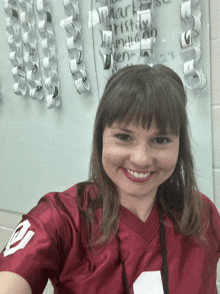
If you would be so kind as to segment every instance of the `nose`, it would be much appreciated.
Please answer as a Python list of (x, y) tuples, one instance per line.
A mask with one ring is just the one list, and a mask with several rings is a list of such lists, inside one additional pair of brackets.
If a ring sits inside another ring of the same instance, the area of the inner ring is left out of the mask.
[(130, 161), (133, 165), (135, 167), (140, 169), (145, 169), (153, 165), (154, 161), (154, 158), (153, 153), (150, 149), (146, 144), (142, 144), (137, 146), (133, 149), (130, 155)]

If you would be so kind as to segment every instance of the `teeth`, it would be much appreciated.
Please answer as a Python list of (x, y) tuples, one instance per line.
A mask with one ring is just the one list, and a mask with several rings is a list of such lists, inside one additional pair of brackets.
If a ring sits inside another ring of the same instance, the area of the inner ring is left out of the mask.
[(150, 173), (138, 173), (128, 169), (126, 169), (128, 173), (129, 173), (133, 176), (137, 178), (146, 178), (152, 173), (148, 172)]

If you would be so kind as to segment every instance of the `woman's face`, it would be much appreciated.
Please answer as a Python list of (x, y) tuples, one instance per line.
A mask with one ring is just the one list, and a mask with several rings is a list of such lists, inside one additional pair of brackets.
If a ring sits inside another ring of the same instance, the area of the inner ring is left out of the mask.
[(149, 129), (145, 129), (140, 126), (136, 126), (133, 124), (125, 125), (114, 122), (111, 127), (106, 126), (103, 133), (103, 139), (102, 162), (104, 170), (109, 177), (116, 185), (119, 197), (121, 202), (125, 200), (130, 196), (135, 197), (147, 197), (145, 196), (155, 197), (159, 186), (171, 176), (175, 168), (178, 159), (179, 151), (179, 137), (167, 131), (165, 135), (159, 134), (155, 121), (153, 121)]

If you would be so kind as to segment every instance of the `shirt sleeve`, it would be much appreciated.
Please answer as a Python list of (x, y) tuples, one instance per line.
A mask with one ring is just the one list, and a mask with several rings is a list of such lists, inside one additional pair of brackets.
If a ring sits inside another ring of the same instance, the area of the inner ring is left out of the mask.
[[(0, 271), (8, 271), (16, 273), (23, 277), (30, 285), (33, 294), (42, 293), (49, 277), (59, 276), (59, 272), (63, 266), (65, 259), (65, 247), (61, 240), (67, 238), (70, 242), (70, 231), (67, 223), (62, 215), (62, 207), (60, 210), (54, 203), (54, 193), (52, 193), (45, 196), (39, 201), (38, 205), (27, 214), (23, 216), (22, 220), (13, 233), (8, 243), (0, 255)], [(65, 238), (62, 237), (65, 231)]]
[(219, 252), (220, 254), (220, 216), (218, 211), (215, 205), (213, 203), (211, 218), (212, 223), (215, 233), (216, 236), (218, 241), (219, 247), (218, 253)]
[(212, 231), (212, 233), (215, 237), (216, 242), (217, 240), (218, 246), (218, 252), (220, 255), (220, 216), (218, 211), (214, 203), (206, 196), (202, 194), (203, 195), (201, 195), (205, 205), (208, 210), (208, 224)]

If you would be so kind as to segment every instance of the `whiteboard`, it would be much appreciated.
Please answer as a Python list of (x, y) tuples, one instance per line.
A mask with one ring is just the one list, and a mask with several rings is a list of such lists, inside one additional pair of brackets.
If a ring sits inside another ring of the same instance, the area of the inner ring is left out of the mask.
[[(163, 0), (157, 0), (153, 1), (154, 5), (152, 7), (152, 1), (137, 1), (133, 0), (126, 1), (120, 0), (108, 0), (106, 3), (110, 11), (113, 35), (114, 61), (113, 66), (108, 70), (103, 69), (103, 60), (100, 56), (100, 49), (102, 42), (102, 35), (99, 31), (109, 30), (109, 26), (105, 23), (96, 23), (96, 13), (93, 13), (93, 17), (92, 28), (94, 37), (96, 66), (98, 70), (97, 75), (100, 91), (100, 95), (105, 84), (112, 71), (116, 71), (122, 67), (127, 65), (143, 63), (150, 64), (160, 63), (170, 67), (176, 71), (186, 85), (185, 87), (188, 99), (187, 109), (189, 118), (192, 148), (195, 165), (195, 171), (198, 184), (199, 190), (213, 200), (212, 158), (211, 116), (210, 62), (210, 46), (209, 23), (209, 2), (202, 0), (185, 1)], [(153, 37), (152, 56), (141, 56), (140, 51), (140, 31), (145, 29), (137, 25), (137, 14), (144, 10), (151, 8), (151, 25), (142, 36), (146, 38)], [(200, 48), (201, 58), (195, 65), (195, 69), (205, 77), (207, 83), (199, 90), (199, 78), (195, 77), (194, 81), (185, 77), (183, 69), (184, 63), (196, 58), (197, 51), (190, 49), (191, 47)], [(200, 31), (198, 33), (192, 32), (192, 45), (188, 50), (182, 50), (180, 40), (183, 33), (188, 31), (193, 28)], [(191, 3), (191, 12), (193, 17), (188, 17), (188, 21), (181, 17), (181, 8), (183, 13), (187, 14), (187, 5)], [(92, 10), (98, 10), (104, 6), (102, 1), (97, 1), (93, 0)], [(140, 8), (140, 2), (144, 5)]]
[[(103, 61), (101, 51), (103, 23), (97, 22), (97, 8), (107, 5), (115, 7), (112, 14), (115, 18), (113, 42), (117, 42), (118, 47), (115, 53), (115, 65), (118, 69), (128, 64), (149, 63), (147, 57), (140, 57), (140, 48), (131, 48), (122, 46), (123, 42), (129, 46), (128, 36), (134, 40), (138, 30), (136, 26), (138, 9), (135, 0), (109, 0), (105, 1), (97, 0), (80, 0), (79, 4), (82, 29), (83, 49), (83, 59), (91, 86), (91, 90), (82, 94), (78, 93), (75, 87), (73, 77), (70, 71), (67, 44), (67, 35), (62, 23), (67, 17), (62, 1), (51, 2), (51, 12), (57, 48), (58, 72), (60, 83), (61, 106), (53, 109), (47, 109), (44, 97), (41, 101), (34, 100), (29, 97), (21, 97), (14, 94), (13, 87), (12, 67), (9, 57), (9, 49), (5, 32), (5, 24), (6, 14), (2, 5), (0, 9), (0, 31), (0, 82), (1, 86), (0, 113), (0, 140), (1, 144), (0, 161), (0, 209), (27, 213), (45, 193), (52, 191), (62, 191), (75, 184), (88, 178), (88, 172), (92, 141), (93, 124), (98, 103), (107, 80), (113, 71), (103, 69)], [(195, 7), (200, 7), (202, 24), (200, 35), (201, 41), (201, 59), (199, 65), (202, 69), (207, 80), (206, 86), (202, 89), (190, 90), (186, 88), (188, 99), (188, 109), (192, 139), (192, 144), (196, 167), (196, 174), (200, 191), (213, 200), (212, 163), (211, 126), (210, 66), (209, 29), (209, 9), (208, 4), (205, 0), (201, 0)], [(183, 72), (183, 61), (180, 54), (180, 34), (189, 27), (184, 27), (180, 15), (180, 2), (172, 0), (154, 0), (155, 6), (152, 12), (152, 22), (157, 34), (153, 45), (154, 61), (170, 66), (184, 79)], [(43, 53), (38, 42), (38, 51), (42, 63)], [(34, 4), (35, 10), (37, 1), (35, 0)], [(146, 0), (146, 4), (151, 2)]]

